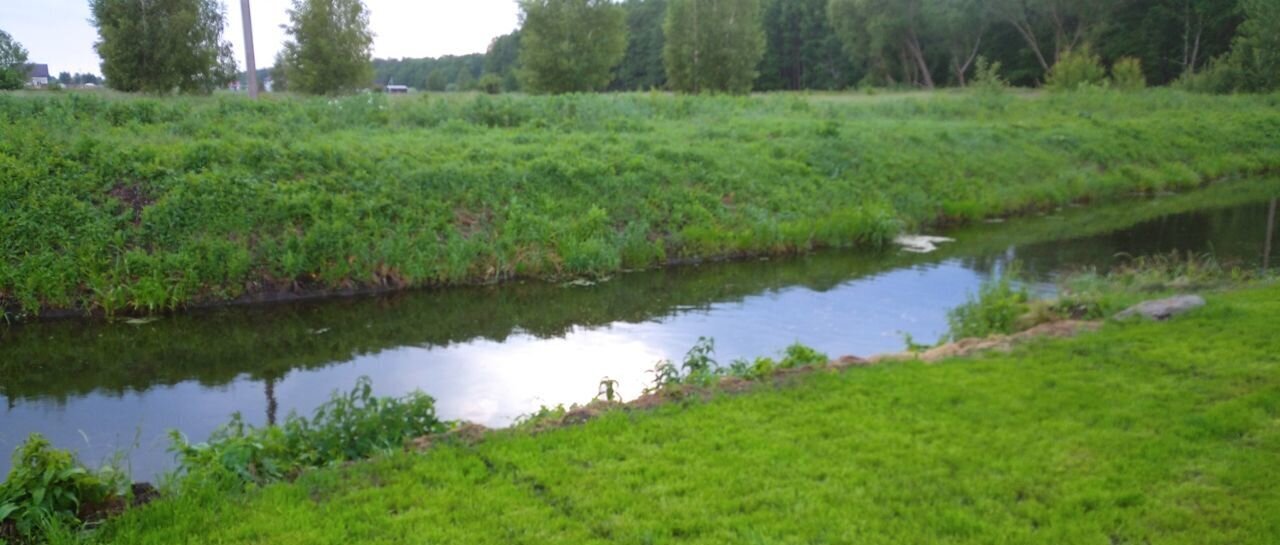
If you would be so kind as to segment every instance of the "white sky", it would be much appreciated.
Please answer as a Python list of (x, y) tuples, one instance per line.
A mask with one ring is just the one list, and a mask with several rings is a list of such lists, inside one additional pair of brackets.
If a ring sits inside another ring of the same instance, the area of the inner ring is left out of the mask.
[[(370, 11), (371, 26), (375, 35), (373, 56), (382, 58), (425, 57), (483, 52), (492, 38), (510, 32), (518, 26), (518, 11), (514, 0), (364, 0)], [(29, 51), (30, 62), (50, 65), (51, 72), (88, 72), (100, 74), (100, 61), (93, 49), (97, 36), (96, 30), (89, 22), (88, 0), (0, 0), (0, 29), (9, 33)], [(290, 0), (251, 0), (257, 63), (260, 68), (269, 67), (286, 37), (280, 25), (286, 23)], [(239, 69), (244, 70), (243, 35), (239, 0), (221, 0), (227, 9), (228, 25), (225, 36), (234, 46)]]

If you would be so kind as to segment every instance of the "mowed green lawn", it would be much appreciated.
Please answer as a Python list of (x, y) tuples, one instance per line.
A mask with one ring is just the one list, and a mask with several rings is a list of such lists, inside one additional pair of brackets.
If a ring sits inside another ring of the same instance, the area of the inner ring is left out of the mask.
[(1170, 323), (1112, 323), (1096, 334), (936, 365), (900, 364), (841, 372), (823, 372), (747, 393), (635, 412), (615, 412), (584, 425), (533, 435), (517, 432), (500, 433), (474, 446), (455, 445), (307, 474), (297, 481), (230, 497), (196, 492), (148, 506), (110, 524), (97, 538), (114, 543), (637, 543), (835, 543), (1272, 544), (1280, 542), (1280, 338), (1280, 285), (1212, 296), (1208, 307)]

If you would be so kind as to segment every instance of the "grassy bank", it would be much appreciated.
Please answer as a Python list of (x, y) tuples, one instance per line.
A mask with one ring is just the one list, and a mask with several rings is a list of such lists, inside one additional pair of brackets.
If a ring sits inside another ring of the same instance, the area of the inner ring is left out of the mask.
[(1280, 167), (1280, 96), (1210, 97), (1155, 90), (1136, 94), (1093, 92), (1033, 97), (948, 94), (840, 99), (781, 96), (745, 98), (642, 95), (559, 97), (353, 97), (334, 100), (142, 99), (73, 94), (58, 96), (0, 96), (0, 304), (20, 315), (63, 309), (94, 312), (152, 312), (197, 303), (305, 292), (335, 292), (494, 281), (515, 277), (594, 275), (698, 258), (880, 243), (899, 229), (943, 219), (967, 219), (1078, 200), (1193, 187), (1213, 180)]
[(502, 432), (472, 446), (458, 444), (305, 474), (297, 481), (230, 496), (195, 490), (116, 519), (93, 538), (106, 543), (715, 543), (1066, 543), (1265, 544), (1280, 540), (1280, 492), (1271, 484), (1280, 479), (1280, 340), (1272, 333), (1280, 312), (1280, 286), (1274, 284), (1210, 296), (1209, 306), (1170, 323), (1108, 323), (1101, 332), (1067, 340), (1037, 342), (1004, 354), (987, 354), (933, 366), (905, 363), (801, 376), (786, 384), (636, 412), (613, 412), (583, 425), (534, 434)]

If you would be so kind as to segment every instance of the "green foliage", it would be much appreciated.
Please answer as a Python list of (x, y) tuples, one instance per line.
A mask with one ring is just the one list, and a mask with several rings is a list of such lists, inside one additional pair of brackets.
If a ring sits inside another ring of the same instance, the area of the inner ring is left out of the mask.
[(32, 434), (14, 453), (12, 467), (5, 481), (0, 484), (0, 541), (7, 537), (4, 530), (9, 523), (19, 538), (35, 542), (41, 540), (50, 530), (60, 526), (78, 526), (82, 509), (92, 504), (100, 505), (108, 499), (125, 496), (129, 479), (123, 473), (111, 466), (98, 472), (92, 472), (77, 463), (70, 452), (54, 449), (46, 438), (38, 434)]
[(638, 91), (666, 88), (667, 80), (665, 68), (663, 62), (663, 52), (665, 41), (663, 26), (667, 10), (667, 0), (624, 0), (621, 4), (626, 13), (627, 27), (627, 47), (625, 55), (616, 69), (610, 89)]
[(374, 74), (374, 83), (380, 85), (399, 84), (430, 91), (442, 92), (452, 87), (458, 87), (458, 80), (465, 73), (473, 78), (484, 71), (485, 56), (481, 54), (470, 54), (460, 56), (448, 55), (436, 58), (373, 59), (372, 63)]
[(1073, 91), (1086, 88), (1106, 85), (1106, 71), (1097, 55), (1092, 53), (1088, 47), (1067, 51), (1061, 54), (1057, 62), (1052, 68), (1045, 83), (1046, 88), (1055, 91)]
[(837, 90), (846, 88), (857, 82), (856, 70), (848, 56), (844, 54), (843, 47), (830, 22), (827, 11), (828, 0), (767, 0), (764, 7), (763, 24), (766, 37), (766, 48), (760, 67), (760, 76), (754, 87), (758, 90), (790, 90), (813, 89)]
[(503, 90), (503, 83), (502, 79), (498, 74), (489, 73), (482, 76), (477, 83), (477, 88), (486, 93), (493, 95), (500, 94)]
[(827, 365), (829, 361), (829, 357), (825, 354), (819, 352), (812, 348), (806, 346), (799, 343), (796, 343), (787, 347), (783, 353), (783, 357), (778, 366), (784, 369), (792, 369)]
[(700, 337), (698, 341), (687, 353), (682, 363), (683, 381), (690, 383), (701, 384), (708, 383), (716, 374), (718, 366), (714, 358), (714, 338)]
[(1243, 92), (1266, 92), (1280, 89), (1280, 4), (1271, 0), (1240, 0), (1246, 17), (1231, 44), (1230, 52), (1214, 60), (1204, 72), (1190, 76), (1184, 81), (1184, 85), (1191, 90), (1220, 93)]
[(376, 454), (401, 449), (408, 440), (445, 431), (449, 425), (436, 417), (433, 398), (416, 391), (402, 398), (374, 397), (370, 380), (363, 376), (349, 393), (334, 392), (330, 400), (316, 409), (310, 420), (291, 413), (282, 426), (256, 427), (246, 424), (237, 412), (228, 423), (212, 434), (207, 442), (193, 444), (176, 431), (171, 432), (172, 448), (179, 458), (181, 469), (198, 480), (232, 477), (232, 482), (264, 484), (295, 474), (305, 468), (367, 458)]
[(606, 377), (600, 381), (597, 394), (596, 399), (612, 403), (621, 401), (621, 395), (618, 391), (620, 385), (619, 381)]
[(924, 9), (925, 0), (831, 0), (827, 9), (831, 23), (854, 62), (867, 67), (867, 77), (878, 83), (891, 86), (901, 84), (931, 88), (936, 85), (929, 65), (929, 53), (918, 29), (938, 23), (924, 20), (934, 11)]
[(1080, 200), (1107, 201), (1135, 192), (1195, 187), (1210, 181), (1280, 168), (1271, 141), (1280, 116), (1267, 96), (1225, 99), (1161, 90), (1119, 95), (1068, 94), (1039, 99), (1010, 99), (997, 110), (984, 97), (961, 93), (925, 96), (695, 97), (644, 94), (560, 97), (493, 96), (297, 98), (252, 102), (234, 97), (158, 100), (85, 93), (39, 96), (0, 95), (0, 306), (15, 316), (56, 309), (108, 315), (138, 314), (259, 296), (454, 285), (520, 278), (560, 279), (650, 268), (692, 259), (803, 252), (824, 247), (877, 247), (907, 225), (980, 218)]
[(153, 504), (108, 524), (99, 534), (102, 542), (159, 545), (192, 535), (211, 543), (240, 541), (330, 543), (403, 541), (405, 535), (426, 543), (504, 543), (516, 539), (548, 544), (676, 542), (754, 543), (821, 542), (833, 536), (867, 536), (870, 543), (1126, 543), (1271, 545), (1277, 535), (1276, 449), (1280, 434), (1273, 420), (1280, 377), (1274, 370), (1280, 341), (1274, 333), (1280, 310), (1280, 285), (1210, 296), (1205, 310), (1169, 323), (1107, 324), (1100, 332), (932, 365), (905, 363), (802, 376), (788, 385), (639, 411), (608, 413), (583, 425), (532, 433), (493, 434), (477, 445), (455, 445), (305, 473), (297, 481), (230, 497), (192, 494)]
[(520, 33), (520, 54), (519, 59), (522, 89), (532, 93), (557, 94), (596, 91), (606, 88), (612, 77), (612, 70), (622, 61), (627, 45), (626, 13), (621, 6), (609, 0), (520, 0), (522, 26)]
[(474, 89), (475, 85), (475, 78), (470, 68), (465, 66), (460, 68), (456, 78), (455, 79), (454, 88), (458, 91), (470, 91)]
[(425, 90), (433, 92), (443, 92), (447, 90), (450, 84), (448, 76), (443, 69), (437, 69), (430, 72), (424, 84)]
[(209, 93), (233, 81), (236, 76), (236, 66), (230, 43), (223, 36), (226, 24), (224, 12), (219, 0), (90, 0), (91, 22), (97, 27), (99, 39), (95, 47), (102, 60), (103, 74), (111, 88), (127, 92), (168, 93)]
[(373, 37), (369, 24), (369, 11), (362, 0), (294, 0), (289, 13), (290, 22), (284, 29), (289, 37), (284, 46), (283, 59), (290, 91), (318, 95), (328, 95), (346, 93), (367, 88), (372, 82), (371, 50)]
[(1114, 88), (1124, 91), (1133, 91), (1145, 88), (1147, 84), (1146, 79), (1141, 66), (1140, 60), (1130, 57), (1126, 57), (1119, 60), (1113, 65), (1111, 73), (1111, 83)]
[(1007, 334), (1016, 332), (1019, 318), (1029, 310), (1029, 294), (1025, 288), (1017, 285), (1015, 272), (1006, 272), (997, 279), (986, 282), (982, 285), (976, 297), (971, 295), (965, 304), (948, 312), (949, 331), (948, 336), (952, 341), (968, 338), (983, 338), (996, 334)]
[(26, 65), (28, 58), (28, 53), (22, 45), (15, 40), (6, 32), (0, 29), (0, 90), (13, 90), (22, 89), (27, 83)]
[(997, 62), (992, 62), (984, 57), (978, 57), (975, 63), (975, 72), (970, 87), (979, 92), (990, 95), (995, 94), (1001, 94), (1008, 90), (1009, 84), (1001, 75), (1001, 63)]
[(519, 31), (497, 37), (491, 42), (484, 57), (484, 73), (497, 75), (501, 79), (503, 90), (509, 92), (520, 91), (518, 75), (518, 69), (520, 45), (520, 33)]
[(1090, 317), (1101, 318), (1117, 312), (1143, 298), (1169, 294), (1242, 287), (1258, 281), (1268, 279), (1270, 274), (1235, 264), (1221, 262), (1211, 254), (1196, 254), (1173, 251), (1169, 253), (1130, 258), (1104, 274), (1089, 270), (1068, 275), (1061, 281), (1062, 305), (1067, 307), (1088, 308)]
[(664, 59), (669, 85), (673, 90), (686, 93), (721, 93), (744, 94), (749, 92), (758, 75), (758, 66), (764, 53), (765, 41), (759, 0), (670, 0), (664, 27), (665, 40)]

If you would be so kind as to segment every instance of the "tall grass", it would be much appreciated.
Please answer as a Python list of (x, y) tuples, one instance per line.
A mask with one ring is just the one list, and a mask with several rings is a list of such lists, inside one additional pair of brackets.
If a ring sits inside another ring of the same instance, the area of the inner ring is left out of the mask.
[(0, 96), (0, 305), (19, 316), (55, 309), (100, 313), (152, 313), (194, 304), (283, 292), (340, 292), (603, 274), (695, 259), (881, 244), (901, 228), (942, 220), (963, 220), (1076, 200), (1197, 186), (1214, 179), (1274, 169), (1280, 162), (1277, 97), (1203, 97), (1161, 89), (1128, 94), (1094, 91), (1020, 100), (953, 94), (900, 97), (685, 97), (656, 94), (550, 97), (500, 97), (284, 99), (249, 102), (233, 97), (178, 99), (125, 98), (74, 93), (51, 96)]

